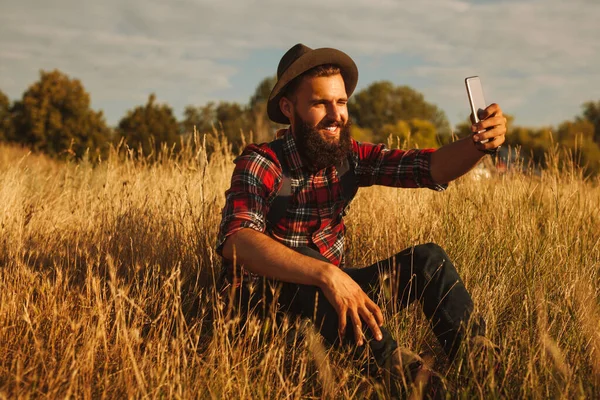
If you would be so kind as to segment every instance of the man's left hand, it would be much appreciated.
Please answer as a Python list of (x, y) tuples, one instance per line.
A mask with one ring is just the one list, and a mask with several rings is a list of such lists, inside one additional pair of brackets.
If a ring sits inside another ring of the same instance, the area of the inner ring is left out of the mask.
[[(474, 134), (472, 138), (477, 149), (484, 152), (489, 151), (493, 151), (501, 146), (505, 142), (506, 126), (506, 120), (499, 105), (493, 103), (479, 114), (480, 121), (477, 123), (472, 125), (471, 129)], [(487, 139), (489, 139), (487, 143), (480, 143)]]

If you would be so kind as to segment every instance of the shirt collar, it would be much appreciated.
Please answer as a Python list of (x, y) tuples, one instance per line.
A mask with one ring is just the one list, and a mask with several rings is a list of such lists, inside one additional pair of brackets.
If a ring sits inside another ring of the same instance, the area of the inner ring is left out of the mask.
[(285, 128), (287, 129), (282, 129), (277, 132), (277, 138), (283, 137), (284, 142), (283, 149), (285, 158), (286, 158), (285, 162), (287, 162), (290, 172), (294, 172), (302, 170), (303, 165), (294, 137), (289, 128)]

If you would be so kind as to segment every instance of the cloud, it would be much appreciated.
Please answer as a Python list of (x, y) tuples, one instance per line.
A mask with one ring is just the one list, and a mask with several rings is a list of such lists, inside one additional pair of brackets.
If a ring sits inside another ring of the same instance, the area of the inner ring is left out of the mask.
[[(19, 97), (26, 87), (38, 78), (38, 70), (56, 68), (81, 79), (92, 96), (93, 106), (104, 109), (112, 124), (128, 109), (144, 102), (151, 90), (180, 112), (186, 104), (201, 104), (227, 94), (229, 100), (245, 101), (262, 76), (255, 76), (246, 67), (247, 60), (259, 51), (271, 51), (280, 55), (293, 44), (301, 42), (313, 47), (338, 47), (359, 60), (380, 59), (400, 65), (404, 59), (415, 60), (410, 66), (402, 66), (402, 84), (418, 85), (428, 99), (446, 110), (453, 123), (465, 114), (463, 78), (475, 72), (481, 76), (487, 92), (504, 105), (522, 112), (517, 121), (543, 123), (571, 117), (578, 110), (581, 99), (594, 99), (593, 82), (600, 82), (600, 74), (594, 66), (600, 65), (600, 44), (596, 39), (600, 5), (592, 1), (489, 1), (427, 0), (418, 2), (338, 0), (306, 0), (302, 2), (264, 1), (190, 1), (106, 0), (102, 2), (63, 0), (48, 2), (23, 0), (4, 4), (0, 20), (0, 88), (14, 98)], [(555, 109), (543, 110), (540, 93), (554, 93), (561, 99), (550, 102)], [(359, 65), (361, 75), (377, 77), (377, 62)], [(252, 80), (237, 91), (232, 82)], [(266, 70), (275, 71), (277, 61), (270, 59)]]

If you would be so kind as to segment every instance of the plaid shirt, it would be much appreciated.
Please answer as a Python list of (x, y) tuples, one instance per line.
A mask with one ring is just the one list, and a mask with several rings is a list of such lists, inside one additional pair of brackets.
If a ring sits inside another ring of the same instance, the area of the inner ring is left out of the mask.
[[(345, 229), (343, 218), (355, 193), (349, 198), (344, 198), (336, 168), (332, 166), (312, 174), (304, 168), (292, 134), (288, 129), (284, 134), (283, 154), (285, 159), (280, 161), (267, 143), (248, 145), (236, 160), (230, 188), (225, 193), (226, 198), (217, 243), (217, 253), (221, 256), (224, 243), (228, 236), (244, 228), (250, 228), (265, 233), (277, 241), (291, 248), (306, 246), (317, 250), (333, 264), (339, 266), (343, 265)], [(358, 187), (377, 185), (411, 188), (427, 187), (441, 192), (448, 186), (434, 183), (430, 171), (430, 160), (433, 149), (410, 150), (388, 149), (382, 144), (362, 143), (352, 140), (352, 159)], [(287, 163), (293, 194), (285, 217), (273, 226), (268, 223), (266, 217), (271, 203), (276, 196), (282, 184), (282, 173), (281, 162)], [(231, 278), (231, 262), (224, 262)]]

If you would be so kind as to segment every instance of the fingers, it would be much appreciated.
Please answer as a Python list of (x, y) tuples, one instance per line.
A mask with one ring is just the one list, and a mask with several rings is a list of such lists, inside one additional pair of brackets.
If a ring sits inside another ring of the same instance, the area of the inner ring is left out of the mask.
[(471, 128), (473, 132), (477, 132), (488, 129), (492, 127), (499, 126), (506, 126), (507, 121), (505, 117), (501, 116), (494, 116), (484, 120), (480, 121), (479, 123), (473, 124)]
[(383, 323), (383, 315), (377, 304), (372, 301), (368, 296), (364, 295), (364, 304), (354, 309), (350, 309), (349, 312), (354, 328), (356, 343), (360, 346), (362, 345), (364, 336), (362, 330), (362, 321), (364, 321), (372, 333), (374, 338), (378, 341), (382, 340), (383, 336), (380, 327)]
[(356, 343), (361, 347), (364, 343), (361, 318), (366, 324), (376, 340), (382, 340), (383, 336), (379, 328), (383, 323), (383, 315), (378, 305), (366, 295), (359, 285), (346, 274), (341, 272), (340, 279), (335, 280), (336, 285), (329, 287), (326, 286), (323, 291), (327, 299), (336, 311), (338, 315), (338, 334), (341, 341), (346, 333), (348, 323), (352, 323)]
[(342, 339), (345, 334), (346, 328), (347, 315), (346, 308), (343, 308), (338, 311), (339, 322), (338, 325), (340, 339)]
[(502, 111), (499, 105), (495, 103), (491, 103), (485, 110), (482, 110), (479, 114), (480, 120), (484, 120), (494, 115), (497, 116), (502, 116)]
[(491, 150), (496, 148), (502, 145), (505, 141), (505, 136), (502, 134), (503, 135), (493, 136), (493, 140), (491, 139), (487, 142), (486, 143), (476, 142), (476, 147), (481, 150)]
[(361, 315), (363, 320), (364, 320), (371, 331), (376, 340), (380, 341), (383, 337), (376, 320), (373, 314), (367, 307), (361, 309)]
[(362, 346), (363, 344), (362, 324), (359, 316), (357, 311), (355, 310), (350, 310), (349, 314), (353, 324), (354, 329), (353, 329), (355, 337), (356, 342), (358, 346)]
[(378, 326), (382, 326), (384, 322), (384, 319), (383, 314), (381, 310), (377, 304), (369, 299), (371, 301), (368, 303), (368, 307), (371, 312), (375, 318), (377, 322)]
[(500, 139), (504, 140), (504, 137), (506, 133), (506, 126), (499, 125), (492, 128), (482, 132), (478, 132), (477, 134), (473, 135), (473, 139), (475, 142), (479, 142), (490, 139)]
[(501, 108), (496, 103), (492, 104), (482, 111), (481, 116), (482, 120), (479, 123), (473, 124), (471, 128), (474, 133), (473, 140), (479, 150), (489, 150), (497, 148), (505, 141), (506, 127), (507, 119), (503, 116)]

